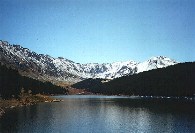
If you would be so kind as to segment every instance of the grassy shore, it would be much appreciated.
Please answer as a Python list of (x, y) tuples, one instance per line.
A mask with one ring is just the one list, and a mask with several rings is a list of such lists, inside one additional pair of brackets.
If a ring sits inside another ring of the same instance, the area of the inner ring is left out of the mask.
[(31, 105), (42, 102), (55, 102), (60, 100), (57, 100), (48, 96), (43, 95), (39, 94), (36, 95), (29, 95), (21, 96), (17, 99), (13, 98), (8, 100), (0, 100), (0, 118), (3, 114), (4, 112), (5, 114), (6, 109), (11, 108), (25, 106)]

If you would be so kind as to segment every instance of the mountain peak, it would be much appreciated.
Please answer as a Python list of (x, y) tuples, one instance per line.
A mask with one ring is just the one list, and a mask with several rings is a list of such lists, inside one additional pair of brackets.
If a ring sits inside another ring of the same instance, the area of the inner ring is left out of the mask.
[(160, 60), (171, 59), (165, 56), (154, 56), (149, 59), (150, 60)]
[(166, 67), (170, 65), (178, 64), (175, 61), (164, 56), (153, 57), (148, 60), (144, 62), (138, 63), (132, 60), (123, 62), (105, 63), (101, 64), (95, 63), (82, 64), (73, 62), (73, 61), (66, 59), (62, 57), (54, 58), (49, 55), (38, 54), (29, 50), (29, 49), (23, 47), (19, 45), (10, 45), (8, 42), (0, 40), (0, 59), (1, 63), (6, 64), (13, 67), (18, 70), (25, 75), (40, 79), (40, 78), (47, 81), (60, 81), (77, 82), (84, 79), (91, 78), (97, 78), (110, 79), (117, 78), (122, 76), (135, 74), (141, 72), (159, 68)]
[(138, 71), (136, 72), (139, 73), (144, 71), (148, 71), (154, 69), (166, 67), (168, 66), (177, 64), (179, 62), (176, 62), (176, 61), (165, 56), (155, 56), (157, 57), (152, 57), (148, 60), (144, 62), (138, 64), (137, 67)]

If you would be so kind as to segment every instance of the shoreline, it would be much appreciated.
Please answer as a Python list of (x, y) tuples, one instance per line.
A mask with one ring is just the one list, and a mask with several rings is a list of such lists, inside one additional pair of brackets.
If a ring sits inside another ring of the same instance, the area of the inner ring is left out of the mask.
[(13, 108), (26, 106), (33, 105), (38, 103), (47, 102), (59, 102), (63, 100), (53, 98), (47, 95), (35, 94), (37, 95), (29, 95), (21, 97), (18, 99), (14, 99), (14, 98), (6, 100), (0, 100), (0, 119), (5, 112), (6, 114), (6, 110), (9, 109)]
[[(37, 94), (35, 95), (28, 95), (21, 97), (18, 99), (14, 99), (14, 98), (7, 100), (0, 100), (0, 119), (5, 112), (6, 114), (6, 110), (9, 109), (19, 107), (27, 106), (45, 102), (45, 103), (50, 102), (60, 102), (64, 100), (57, 99), (49, 95), (50, 96), (46, 95)], [(95, 94), (94, 93), (88, 94), (81, 93), (77, 94), (73, 94), (76, 95), (94, 95), (111, 96), (122, 96), (130, 98), (143, 99), (150, 100), (148, 99), (167, 100), (181, 100), (194, 102), (195, 98), (195, 97), (182, 97), (164, 96), (137, 96), (131, 95), (133, 96), (127, 95), (121, 95), (123, 94), (117, 95), (113, 95)]]

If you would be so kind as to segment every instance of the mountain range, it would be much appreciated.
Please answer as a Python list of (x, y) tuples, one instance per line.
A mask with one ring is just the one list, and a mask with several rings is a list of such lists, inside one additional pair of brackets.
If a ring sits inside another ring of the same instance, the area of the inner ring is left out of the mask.
[(75, 88), (82, 90), (79, 94), (88, 94), (85, 92), (95, 93), (93, 94), (115, 95), (124, 95), (145, 96), (157, 96), (158, 98), (163, 96), (168, 97), (178, 97), (182, 98), (191, 97), (190, 100), (194, 99), (195, 101), (195, 74), (194, 76), (195, 70), (195, 62), (186, 62), (184, 63), (179, 63), (175, 65), (169, 66), (165, 68), (161, 69), (155, 69), (132, 75), (120, 77), (112, 80), (108, 82), (105, 82), (105, 79), (87, 79), (77, 83), (73, 84), (72, 87)]
[(101, 64), (95, 63), (90, 63), (84, 64), (76, 63), (70, 60), (66, 59), (62, 57), (55, 58), (48, 55), (39, 54), (30, 50), (19, 45), (12, 45), (5, 41), (0, 40), (0, 60), (1, 64), (5, 65), (14, 69), (18, 70), (21, 75), (27, 76), (36, 79), (46, 81), (50, 81), (54, 83), (57, 82), (61, 82), (74, 83), (90, 78), (114, 79), (123, 76), (136, 74), (144, 71), (148, 71), (154, 69), (166, 67), (172, 65), (179, 63), (174, 60), (164, 56), (151, 57), (149, 60), (143, 62), (127, 61), (123, 62), (105, 63)]

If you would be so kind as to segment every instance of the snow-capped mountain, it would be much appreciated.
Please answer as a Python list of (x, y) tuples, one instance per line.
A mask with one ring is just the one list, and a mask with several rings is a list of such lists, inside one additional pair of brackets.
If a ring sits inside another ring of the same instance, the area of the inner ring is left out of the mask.
[(107, 63), (102, 64), (92, 63), (84, 64), (76, 63), (67, 59), (61, 58), (63, 57), (54, 58), (48, 55), (38, 54), (29, 50), (29, 49), (21, 47), (20, 45), (11, 45), (5, 41), (0, 41), (0, 60), (1, 64), (4, 64), (13, 68), (18, 69), (21, 74), (41, 80), (50, 81), (60, 81), (77, 82), (89, 78), (97, 78), (110, 79), (117, 78), (122, 76), (135, 74), (141, 72), (159, 68), (166, 67), (172, 65), (177, 64), (177, 62), (173, 60), (163, 56), (153, 57), (145, 62), (139, 63), (132, 61), (121, 62)]

